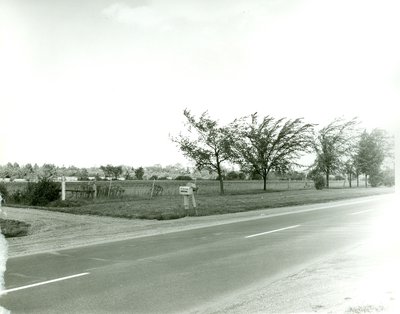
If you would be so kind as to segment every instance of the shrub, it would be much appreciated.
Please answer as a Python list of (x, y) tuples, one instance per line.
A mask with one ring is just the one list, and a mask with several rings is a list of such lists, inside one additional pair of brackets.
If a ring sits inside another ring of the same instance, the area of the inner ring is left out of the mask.
[(190, 176), (184, 175), (179, 175), (181, 176), (178, 176), (174, 179), (176, 180), (180, 180), (185, 181), (183, 180), (189, 181), (193, 180)]
[(29, 182), (25, 189), (16, 191), (11, 195), (10, 200), (15, 203), (21, 203), (29, 205), (40, 206), (45, 206), (54, 201), (59, 199), (60, 190), (59, 183), (53, 182), (46, 178), (42, 178), (38, 183)]
[(0, 219), (0, 226), (1, 232), (6, 238), (26, 236), (28, 233), (30, 225), (24, 222), (14, 220), (4, 219)]
[(0, 183), (0, 193), (3, 198), (3, 199), (7, 199), (9, 195), (8, 192), (6, 185), (4, 183)]
[(376, 173), (372, 174), (369, 177), (369, 182), (372, 187), (376, 187), (382, 185), (383, 183), (383, 176), (381, 172)]
[(318, 190), (322, 190), (325, 186), (325, 180), (324, 176), (320, 175), (317, 175), (313, 177), (314, 184), (316, 189)]
[(30, 200), (30, 205), (35, 205), (44, 206), (53, 201), (57, 200), (59, 197), (60, 189), (59, 184), (58, 184), (47, 179), (41, 179), (36, 185), (33, 191), (32, 196)]

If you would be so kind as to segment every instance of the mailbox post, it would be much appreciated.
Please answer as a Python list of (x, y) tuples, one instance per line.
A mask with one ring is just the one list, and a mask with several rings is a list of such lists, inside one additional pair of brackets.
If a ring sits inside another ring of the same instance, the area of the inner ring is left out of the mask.
[(179, 194), (184, 196), (183, 197), (184, 208), (187, 210), (190, 208), (189, 200), (189, 196), (193, 197), (192, 198), (193, 208), (195, 208), (196, 214), (197, 215), (196, 203), (195, 198), (193, 191), (193, 187), (191, 186), (180, 186), (179, 189)]

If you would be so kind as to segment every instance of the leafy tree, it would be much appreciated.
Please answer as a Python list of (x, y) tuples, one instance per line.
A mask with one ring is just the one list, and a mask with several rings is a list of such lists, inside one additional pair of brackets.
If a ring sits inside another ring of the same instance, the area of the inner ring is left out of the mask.
[(339, 171), (342, 167), (347, 156), (354, 146), (355, 139), (358, 137), (355, 128), (358, 122), (356, 118), (346, 122), (343, 118), (338, 118), (320, 130), (314, 142), (314, 150), (316, 154), (315, 166), (323, 173), (325, 174), (326, 180), (326, 185), (329, 189), (329, 176), (336, 171)]
[(39, 168), (38, 173), (37, 172), (40, 181), (48, 181), (54, 178), (57, 174), (57, 167), (53, 164), (43, 164), (43, 166)]
[(88, 181), (89, 179), (89, 174), (87, 169), (85, 168), (83, 168), (79, 170), (77, 174), (78, 176), (78, 180), (83, 181)]
[(189, 110), (185, 109), (184, 114), (187, 120), (185, 126), (187, 127), (188, 135), (183, 135), (182, 132), (179, 136), (171, 138), (173, 142), (175, 142), (184, 155), (195, 162), (196, 168), (200, 171), (204, 169), (212, 172), (216, 172), (218, 176), (220, 185), (220, 194), (224, 194), (224, 189), (222, 164), (227, 161), (232, 159), (232, 138), (228, 128), (219, 126), (217, 121), (210, 118), (206, 110), (199, 118), (194, 117)]
[(140, 167), (134, 170), (136, 178), (138, 179), (136, 180), (143, 180), (144, 172), (144, 168), (142, 167)]
[(352, 158), (348, 160), (347, 160), (344, 165), (344, 171), (348, 178), (349, 184), (350, 189), (352, 186), (352, 176), (356, 174), (355, 164), (354, 163), (354, 159)]
[(390, 149), (389, 145), (388, 137), (385, 131), (378, 129), (374, 129), (370, 134), (365, 130), (362, 134), (358, 144), (358, 149), (356, 157), (357, 163), (359, 167), (361, 173), (365, 174), (365, 183), (367, 187), (367, 180), (368, 176), (374, 176), (374, 185), (378, 184), (377, 182), (383, 176), (379, 176), (381, 167), (386, 155), (390, 155)]
[(264, 184), (262, 189), (266, 190), (266, 183), (267, 177), (270, 171), (275, 171), (279, 173), (284, 173), (288, 171), (291, 165), (296, 165), (296, 160), (300, 157), (302, 153), (310, 151), (313, 139), (313, 131), (314, 125), (305, 123), (300, 119), (293, 120), (282, 118), (277, 120), (269, 116), (264, 117), (259, 121), (257, 113), (250, 116), (242, 118), (233, 122), (231, 126), (232, 133), (235, 133), (234, 148), (234, 152), (235, 158), (243, 170), (249, 173), (257, 174), (261, 176)]
[(109, 164), (105, 166), (101, 166), (100, 168), (104, 173), (106, 177), (110, 177), (116, 180), (121, 175), (123, 171), (122, 166), (114, 166), (110, 164)]
[(132, 173), (134, 170), (134, 168), (130, 167), (125, 167), (124, 170), (124, 176), (125, 180), (129, 180), (133, 179), (132, 174)]
[(106, 166), (100, 166), (100, 169), (103, 171), (105, 176), (108, 177), (112, 178), (116, 180), (117, 180), (122, 173), (123, 172), (122, 167), (123, 166), (114, 166), (109, 164)]

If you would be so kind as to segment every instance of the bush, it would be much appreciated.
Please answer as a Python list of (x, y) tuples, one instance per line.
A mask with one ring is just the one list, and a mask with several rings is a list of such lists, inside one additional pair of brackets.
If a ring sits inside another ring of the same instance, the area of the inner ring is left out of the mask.
[(9, 195), (8, 192), (6, 185), (4, 183), (0, 183), (0, 193), (3, 199), (7, 199)]
[(0, 226), (1, 232), (6, 238), (17, 237), (26, 236), (28, 233), (30, 225), (24, 222), (14, 220), (4, 219), (0, 219)]
[(55, 201), (59, 199), (60, 189), (59, 184), (48, 179), (45, 178), (36, 183), (29, 182), (27, 186), (23, 191), (19, 190), (16, 191), (11, 195), (10, 200), (15, 203), (21, 203), (29, 205), (40, 206), (46, 206), (51, 202)]
[(182, 175), (178, 176), (174, 179), (176, 180), (189, 181), (194, 180), (189, 176), (185, 175)]
[(383, 176), (381, 172), (376, 173), (372, 174), (371, 174), (368, 179), (369, 179), (369, 182), (372, 187), (377, 187), (383, 184)]
[(227, 173), (225, 177), (226, 180), (245, 180), (246, 176), (246, 175), (242, 172), (231, 171)]
[(324, 176), (320, 175), (317, 175), (313, 177), (314, 184), (316, 189), (318, 190), (322, 190), (325, 186), (325, 180)]
[(47, 179), (41, 179), (36, 185), (33, 191), (32, 197), (30, 201), (30, 205), (35, 205), (44, 206), (51, 202), (56, 200), (59, 199), (60, 188), (58, 184)]
[(390, 187), (395, 185), (395, 173), (394, 169), (387, 169), (382, 172), (382, 181), (385, 186), (389, 186)]

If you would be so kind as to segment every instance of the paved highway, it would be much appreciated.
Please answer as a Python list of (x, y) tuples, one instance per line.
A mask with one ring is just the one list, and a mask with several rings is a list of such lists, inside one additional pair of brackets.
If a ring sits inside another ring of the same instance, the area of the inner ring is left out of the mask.
[(220, 301), (257, 286), (264, 286), (278, 279), (297, 272), (307, 266), (361, 243), (369, 237), (375, 221), (386, 212), (385, 198), (351, 200), (347, 203), (331, 203), (315, 207), (309, 211), (295, 212), (282, 215), (262, 216), (258, 219), (156, 236), (152, 236), (48, 253), (12, 258), (8, 260), (5, 278), (7, 293), (0, 297), (0, 305), (14, 313), (145, 313), (200, 312), (213, 307), (217, 308)]

